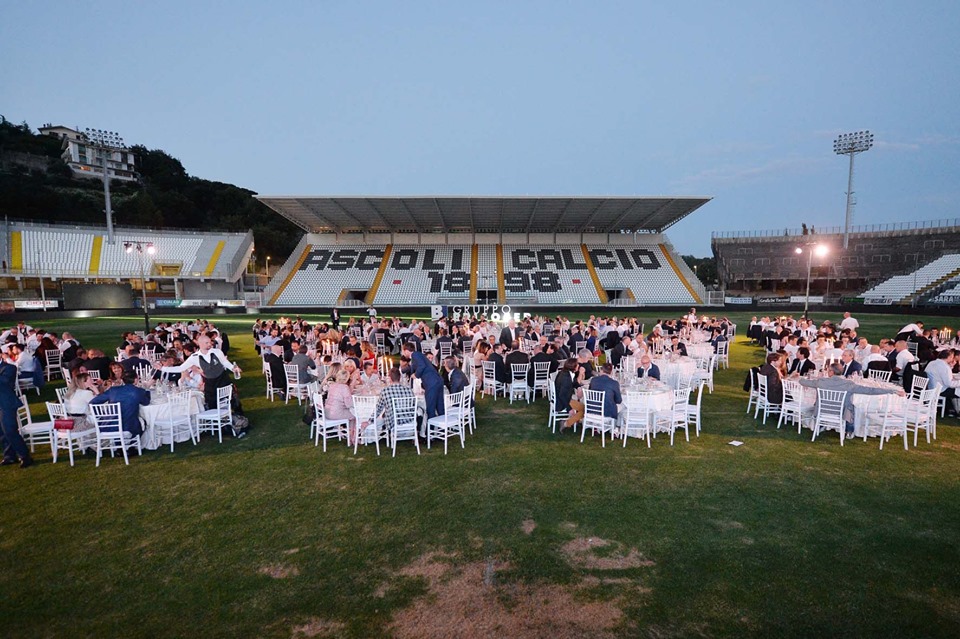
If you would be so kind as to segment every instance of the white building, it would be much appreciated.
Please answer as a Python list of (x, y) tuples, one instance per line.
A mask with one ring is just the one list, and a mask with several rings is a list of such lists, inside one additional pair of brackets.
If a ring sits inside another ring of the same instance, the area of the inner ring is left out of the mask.
[[(39, 128), (39, 134), (58, 138), (63, 141), (61, 158), (69, 165), (75, 177), (103, 179), (103, 150), (91, 144), (85, 134), (69, 127), (47, 124)], [(129, 181), (137, 181), (135, 157), (132, 153), (125, 150), (107, 150), (107, 169), (110, 179)]]

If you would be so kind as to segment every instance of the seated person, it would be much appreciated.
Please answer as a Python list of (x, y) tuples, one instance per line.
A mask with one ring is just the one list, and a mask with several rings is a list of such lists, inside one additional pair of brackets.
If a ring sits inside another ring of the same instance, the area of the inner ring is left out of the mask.
[(659, 367), (657, 365), (653, 364), (651, 358), (646, 354), (641, 357), (640, 365), (637, 370), (637, 376), (641, 378), (647, 378), (647, 377), (659, 380), (661, 379)]
[(120, 404), (121, 425), (123, 430), (134, 436), (140, 435), (142, 431), (142, 426), (139, 416), (139, 407), (150, 405), (150, 393), (136, 386), (137, 376), (134, 371), (122, 371), (122, 384), (113, 386), (89, 401), (90, 405), (116, 402)]

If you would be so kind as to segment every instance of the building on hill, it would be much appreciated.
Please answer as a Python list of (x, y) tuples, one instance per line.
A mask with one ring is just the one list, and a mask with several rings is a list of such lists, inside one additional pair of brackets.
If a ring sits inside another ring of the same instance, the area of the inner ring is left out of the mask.
[[(85, 134), (67, 126), (46, 124), (38, 129), (41, 135), (62, 139), (62, 159), (70, 168), (74, 177), (98, 179), (103, 179), (103, 149), (91, 143)], [(107, 149), (107, 170), (109, 178), (124, 181), (138, 181), (135, 155), (128, 150), (124, 149)]]

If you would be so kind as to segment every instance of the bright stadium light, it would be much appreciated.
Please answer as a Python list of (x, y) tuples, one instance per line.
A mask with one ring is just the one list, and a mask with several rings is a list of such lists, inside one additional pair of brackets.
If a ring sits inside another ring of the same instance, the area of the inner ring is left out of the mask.
[(853, 198), (853, 188), (854, 158), (856, 154), (867, 151), (873, 146), (874, 136), (869, 130), (838, 135), (834, 142), (834, 152), (839, 155), (849, 155), (848, 187), (847, 194), (845, 224), (843, 248), (847, 250), (849, 241), (849, 231), (855, 202)]
[(108, 162), (107, 156), (115, 151), (123, 151), (127, 149), (121, 136), (115, 132), (86, 128), (84, 132), (85, 141), (92, 147), (100, 151), (105, 200), (105, 210), (107, 226), (107, 238), (108, 244), (114, 244), (114, 239), (111, 199), (109, 187)]
[(812, 259), (815, 253), (818, 258), (824, 258), (829, 252), (829, 246), (812, 242), (795, 248), (795, 254), (803, 254), (805, 246), (808, 257), (808, 263), (806, 283), (805, 303), (803, 314), (803, 319), (808, 319), (808, 314), (812, 266)]

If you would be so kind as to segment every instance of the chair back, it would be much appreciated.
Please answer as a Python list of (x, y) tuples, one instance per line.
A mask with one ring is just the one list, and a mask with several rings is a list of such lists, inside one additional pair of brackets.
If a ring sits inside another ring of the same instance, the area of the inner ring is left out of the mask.
[(58, 419), (68, 419), (65, 406), (61, 403), (50, 402), (46, 402), (46, 406), (48, 413), (51, 422)]
[(585, 418), (592, 416), (602, 420), (605, 396), (605, 391), (584, 389)]
[(768, 400), (768, 379), (766, 375), (759, 373), (756, 375), (757, 389), (758, 393), (764, 400)]
[(551, 362), (534, 362), (534, 378), (535, 384), (541, 384), (549, 381), (550, 369)]
[(299, 375), (299, 368), (294, 364), (284, 364), (284, 370), (288, 387), (298, 386), (300, 384)]
[(844, 402), (848, 391), (832, 390), (817, 388), (818, 398), (817, 420), (824, 418), (829, 421), (839, 423), (843, 421), (842, 415)]
[(373, 396), (352, 395), (352, 401), (354, 410), (354, 414), (358, 423), (365, 421), (372, 422), (375, 416), (377, 397)]
[(151, 366), (145, 365), (140, 365), (135, 367), (135, 370), (139, 379), (144, 380), (153, 379), (153, 374), (155, 369)]
[(32, 419), (29, 408), (28, 401), (25, 396), (20, 396), (20, 404), (17, 409), (17, 415), (18, 427), (21, 428), (32, 423)]
[(511, 364), (512, 382), (515, 384), (526, 383), (527, 373), (529, 368), (529, 364), (523, 363)]
[(914, 375), (912, 379), (910, 397), (918, 400), (921, 397), (921, 393), (927, 388), (929, 381), (929, 377), (918, 375)]
[(453, 346), (452, 342), (448, 342), (444, 341), (439, 343), (439, 349), (440, 357), (444, 358), (448, 357), (452, 355)]
[[(890, 382), (892, 372), (888, 370), (868, 369), (868, 377), (871, 379), (877, 379), (884, 382)], [(917, 380), (916, 376), (914, 379)]]
[(463, 408), (464, 400), (466, 396), (466, 389), (456, 393), (452, 393), (444, 396), (445, 413), (450, 414), (459, 411)]
[(62, 352), (57, 349), (50, 349), (46, 351), (46, 360), (48, 369), (57, 369), (61, 367), (62, 361)]
[(101, 376), (99, 371), (97, 370), (90, 370), (86, 372), (88, 372), (89, 378), (95, 381), (101, 381)]
[(581, 350), (586, 349), (587, 345), (587, 341), (576, 341), (575, 344), (575, 351), (574, 355), (576, 355)]
[(225, 413), (229, 417), (231, 410), (231, 404), (233, 388), (232, 384), (217, 389), (217, 407), (221, 414)]
[(416, 408), (416, 397), (395, 397), (391, 399), (393, 418), (394, 439), (415, 439), (417, 435)]
[(674, 410), (685, 410), (689, 402), (689, 397), (691, 393), (691, 387), (682, 387), (673, 391), (673, 406)]
[(92, 404), (89, 407), (97, 431), (119, 431), (121, 427), (120, 406), (119, 402), (110, 402), (112, 403)]
[(802, 386), (798, 381), (792, 380), (783, 380), (783, 386), (784, 396), (783, 401), (784, 405), (799, 406), (802, 395)]
[(496, 384), (496, 363), (489, 361), (482, 361), (484, 387), (485, 386)]

